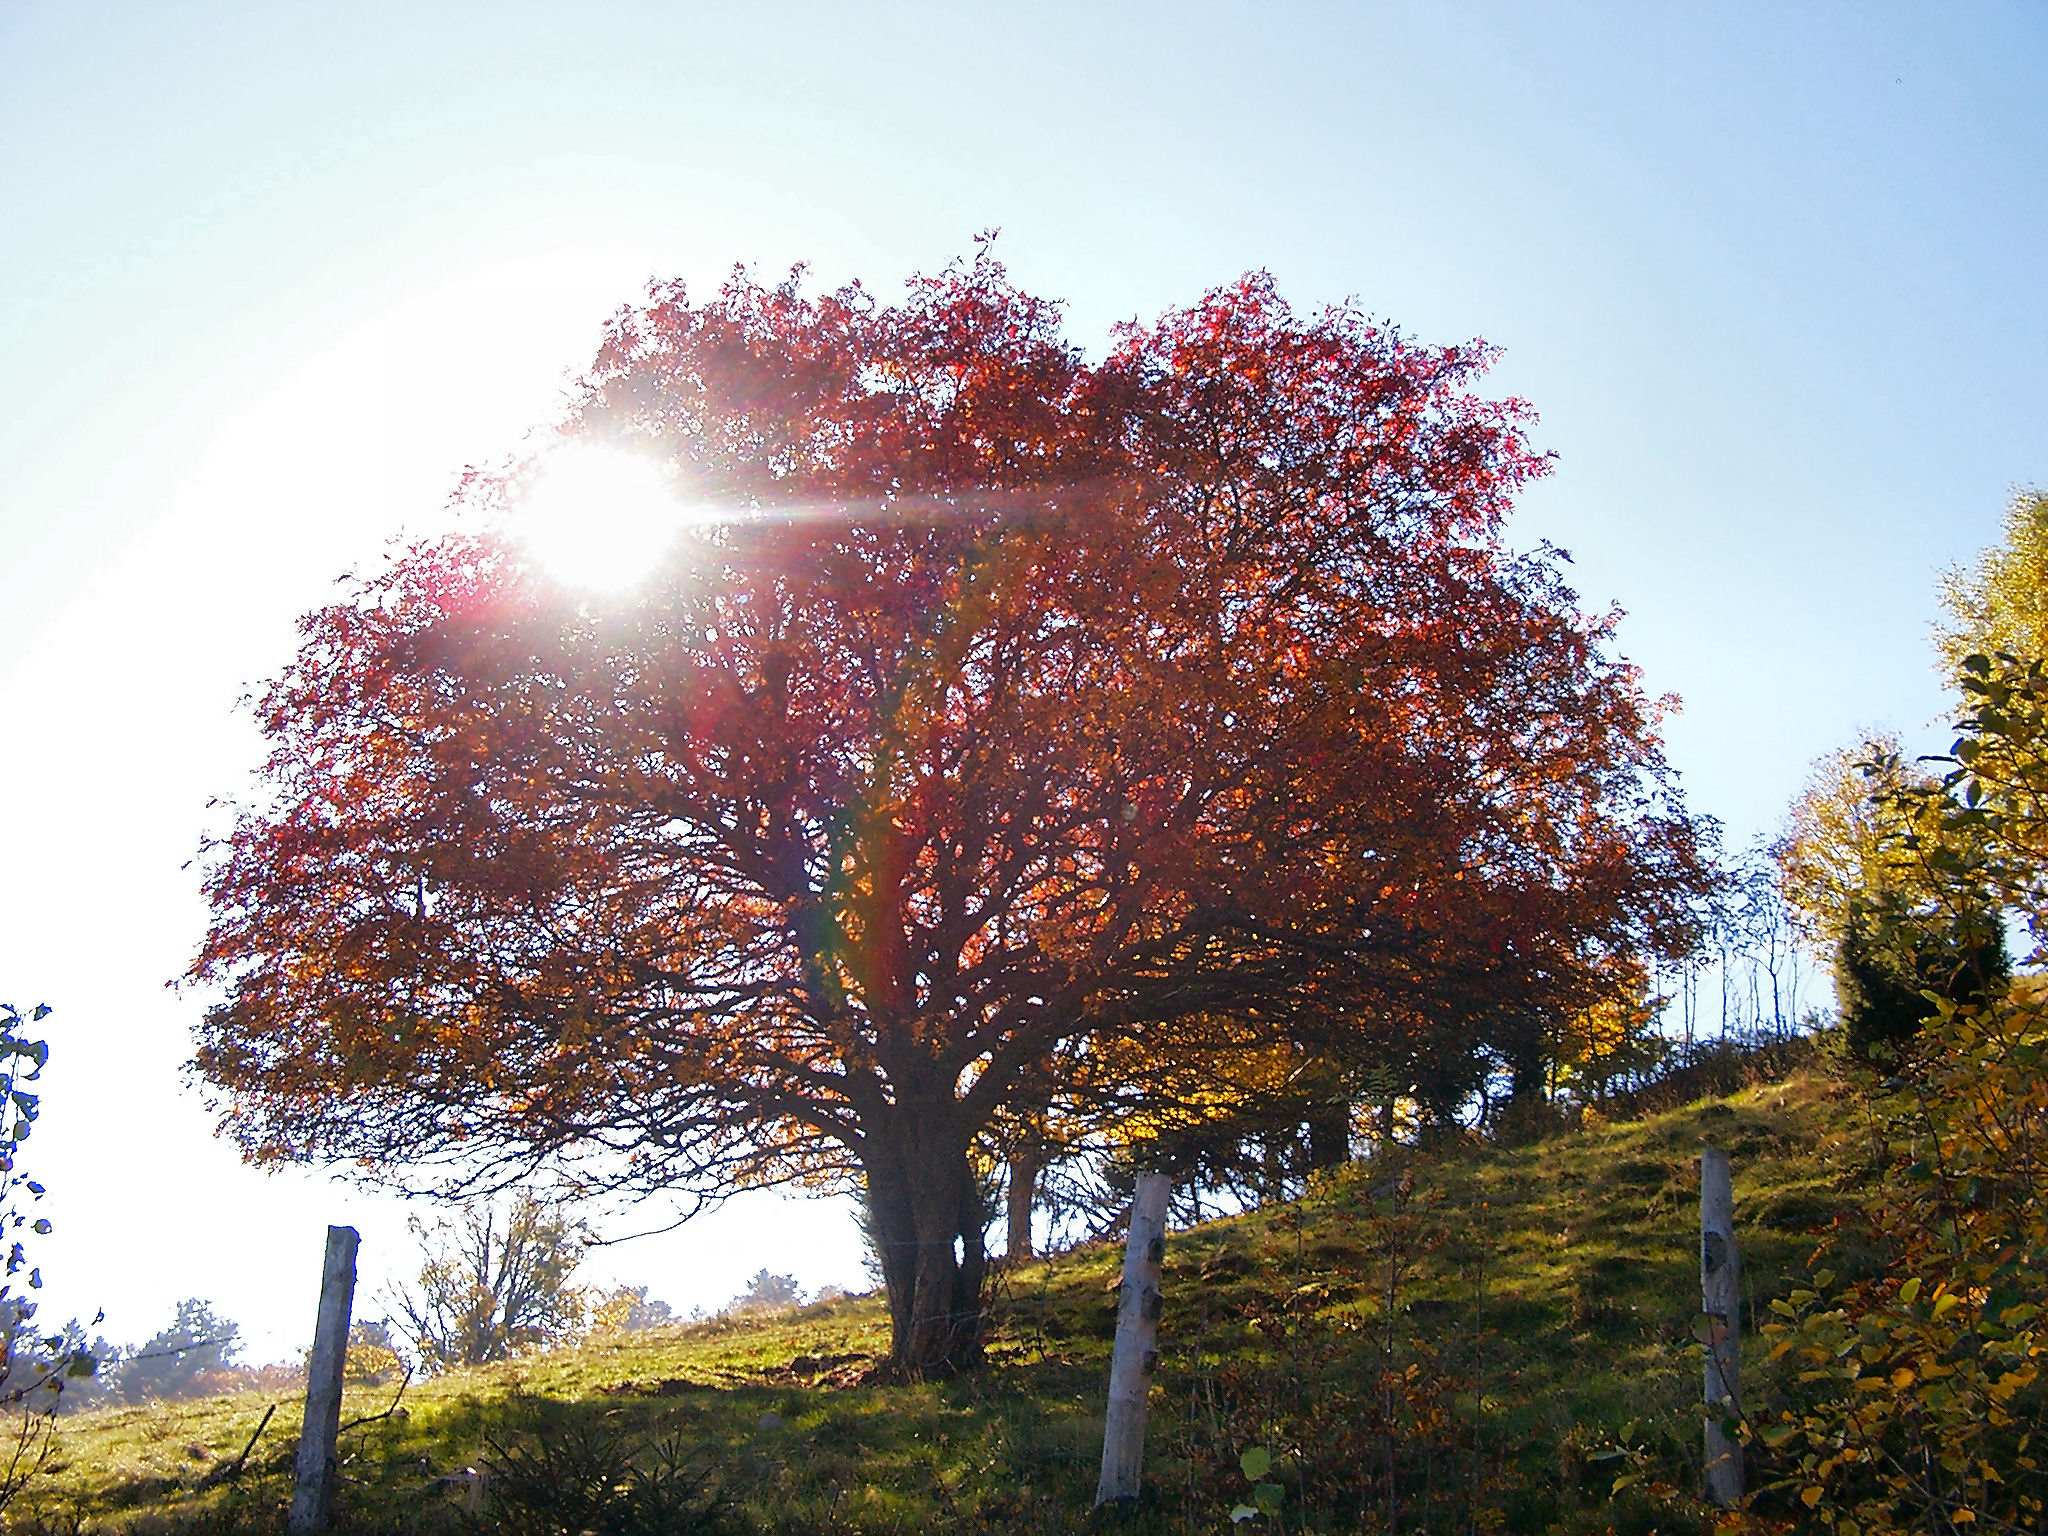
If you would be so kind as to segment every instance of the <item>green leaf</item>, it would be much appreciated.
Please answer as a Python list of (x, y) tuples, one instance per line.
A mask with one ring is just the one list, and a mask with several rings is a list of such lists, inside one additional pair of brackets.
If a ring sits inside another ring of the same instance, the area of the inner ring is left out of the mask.
[(1908, 1278), (1900, 1287), (1898, 1295), (1901, 1301), (1908, 1304), (1912, 1303), (1920, 1293), (1922, 1286), (1922, 1278), (1916, 1275)]
[(1269, 1517), (1278, 1515), (1284, 1498), (1284, 1490), (1281, 1485), (1269, 1482), (1261, 1482), (1253, 1489), (1253, 1501), (1261, 1512)]
[(1252, 1447), (1245, 1450), (1240, 1457), (1240, 1467), (1246, 1479), (1255, 1483), (1264, 1478), (1272, 1467), (1272, 1455), (1266, 1447)]

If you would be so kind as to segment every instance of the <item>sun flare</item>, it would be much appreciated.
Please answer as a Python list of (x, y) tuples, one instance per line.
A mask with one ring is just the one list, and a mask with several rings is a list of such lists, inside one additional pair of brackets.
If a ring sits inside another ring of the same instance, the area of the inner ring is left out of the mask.
[(572, 443), (544, 459), (530, 488), (514, 510), (513, 532), (537, 565), (567, 586), (616, 591), (634, 584), (658, 566), (689, 520), (688, 508), (670, 472), (655, 459), (617, 447)]

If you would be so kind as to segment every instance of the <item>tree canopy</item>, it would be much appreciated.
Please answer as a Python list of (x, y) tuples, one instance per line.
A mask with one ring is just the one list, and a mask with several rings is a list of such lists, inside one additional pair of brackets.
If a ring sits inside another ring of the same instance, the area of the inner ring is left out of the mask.
[(1962, 688), (1967, 657), (2003, 653), (2025, 659), (2048, 658), (2048, 491), (2033, 489), (2016, 493), (2006, 509), (2003, 540), (1985, 551), (1973, 565), (1945, 573), (1940, 592), (1948, 620), (1936, 628), (1937, 649), (1952, 682)]
[(1874, 734), (1855, 747), (1830, 752), (1814, 764), (1801, 794), (1788, 811), (1784, 832), (1774, 848), (1786, 902), (1807, 937), (1824, 946), (1837, 945), (1849, 924), (1851, 907), (1862, 893), (1909, 884), (1914, 871), (1898, 846), (1905, 812), (1896, 792), (1929, 779), (1903, 761), (1896, 735)]
[[(303, 621), (299, 655), (258, 700), (266, 793), (209, 852), (210, 927), (189, 978), (212, 993), (195, 1056), (247, 1154), (510, 1181), (547, 1159), (573, 1161), (586, 1185), (705, 1194), (789, 1180), (857, 1186), (869, 1203), (903, 1371), (946, 1369), (974, 1358), (983, 1262), (976, 1151), (1056, 1093), (1076, 1115), (1180, 1107), (1202, 1082), (1160, 1064), (1268, 1051), (1277, 1035), (1342, 1064), (1471, 1036), (1499, 1006), (1582, 1008), (1611, 988), (1616, 957), (1677, 949), (1702, 861), (1656, 739), (1658, 707), (1613, 648), (1613, 616), (1584, 614), (1553, 549), (1517, 554), (1501, 536), (1514, 495), (1549, 466), (1526, 442), (1527, 407), (1472, 392), (1493, 354), (1482, 344), (1424, 346), (1348, 307), (1300, 316), (1257, 274), (1117, 336), (1093, 363), (1062, 334), (1059, 306), (1018, 290), (986, 250), (886, 303), (857, 286), (819, 295), (738, 275), (706, 299), (666, 283), (613, 319), (562, 433), (655, 455), (692, 489), (687, 537), (629, 595), (600, 603), (563, 588), (492, 525), (407, 551)], [(514, 520), (519, 476), (473, 476), (468, 500)]]

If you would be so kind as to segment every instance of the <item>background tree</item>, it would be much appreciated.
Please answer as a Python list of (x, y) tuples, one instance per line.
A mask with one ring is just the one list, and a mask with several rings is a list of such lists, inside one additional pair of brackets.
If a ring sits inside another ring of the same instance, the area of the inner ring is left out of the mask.
[(1664, 999), (1652, 991), (1647, 973), (1639, 964), (1620, 962), (1610, 991), (1566, 1019), (1557, 1044), (1555, 1075), (1559, 1086), (1581, 1104), (1602, 1102), (1622, 1084), (1649, 1076), (1668, 1053), (1669, 1043), (1657, 1028)]
[(2048, 658), (2048, 491), (2035, 489), (2018, 492), (2008, 506), (2001, 543), (1985, 551), (1973, 567), (1952, 570), (1942, 579), (1941, 596), (1949, 618), (1935, 630), (1937, 647), (1950, 678), (1960, 687), (1966, 659), (1973, 655), (1992, 656), (2003, 653), (2025, 660)]
[(680, 1320), (669, 1303), (649, 1296), (649, 1286), (617, 1286), (596, 1299), (590, 1309), (591, 1327), (596, 1330), (615, 1332), (637, 1331), (667, 1326)]
[(568, 1338), (582, 1329), (588, 1298), (572, 1281), (586, 1251), (586, 1233), (562, 1206), (521, 1190), (501, 1210), (494, 1201), (472, 1201), (431, 1226), (415, 1217), (412, 1228), (426, 1255), (413, 1286), (397, 1285), (392, 1292), (393, 1324), (421, 1363), (431, 1369), (484, 1364)]
[(1802, 926), (1799, 914), (1786, 900), (1783, 873), (1774, 847), (1758, 841), (1722, 865), (1720, 881), (1707, 910), (1702, 954), (1715, 968), (1722, 1039), (1752, 1040), (1762, 1036), (1783, 1037), (1800, 1024), (1801, 990), (1812, 940)]
[(172, 1322), (134, 1348), (120, 1368), (117, 1379), (121, 1397), (132, 1404), (157, 1398), (199, 1396), (217, 1388), (223, 1376), (239, 1364), (241, 1344), (239, 1324), (221, 1314), (212, 1303), (197, 1297), (178, 1302)]
[(1834, 949), (1848, 929), (1852, 907), (1871, 893), (1907, 886), (1916, 873), (1899, 846), (1903, 813), (1893, 792), (1907, 787), (1915, 771), (1904, 764), (1896, 735), (1872, 734), (1857, 745), (1828, 754), (1814, 763), (1802, 792), (1789, 811), (1784, 832), (1774, 848), (1786, 901), (1810, 938), (1824, 949)]
[[(0, 1323), (0, 1360), (4, 1360), (4, 1372), (0, 1372), (0, 1407), (35, 1420), (59, 1412), (73, 1412), (105, 1400), (110, 1395), (108, 1374), (120, 1358), (119, 1348), (93, 1330), (99, 1322), (74, 1318), (55, 1329), (38, 1322), (32, 1304), (12, 1301)], [(18, 1418), (9, 1430), (10, 1436), (23, 1428)]]
[(1974, 1003), (2002, 989), (2010, 971), (1997, 900), (1981, 876), (1972, 884), (1963, 871), (1977, 864), (1968, 827), (1942, 814), (1935, 776), (1902, 760), (1894, 738), (1880, 737), (1822, 760), (1791, 815), (1779, 853), (1786, 897), (1808, 932), (1826, 946), (1833, 974), (1838, 1012), (1852, 1049), (1862, 1056), (1893, 1055), (1908, 1046), (1936, 1010), (1935, 998)]
[(53, 1335), (46, 1335), (41, 1348), (47, 1370), (61, 1370), (65, 1378), (57, 1405), (59, 1413), (72, 1413), (119, 1401), (118, 1376), (124, 1350), (99, 1330), (104, 1317), (96, 1315), (91, 1320), (73, 1316)]
[(756, 1272), (724, 1310), (729, 1313), (753, 1313), (788, 1309), (800, 1305), (803, 1300), (802, 1287), (794, 1276), (772, 1272), (764, 1267)]
[[(1123, 1047), (1166, 1062), (1194, 1048), (1263, 1051), (1283, 1037), (1350, 1071), (1449, 986), (1574, 998), (1620, 953), (1665, 948), (1700, 862), (1634, 671), (1612, 653), (1613, 618), (1586, 618), (1554, 551), (1514, 554), (1499, 538), (1514, 493), (1547, 466), (1525, 443), (1526, 406), (1474, 396), (1485, 346), (1424, 347), (1348, 308), (1300, 318), (1256, 275), (1119, 337), (1096, 365), (1060, 336), (1058, 306), (1016, 290), (987, 252), (883, 305), (857, 286), (819, 297), (738, 276), (703, 303), (672, 283), (614, 319), (565, 432), (655, 456), (691, 489), (688, 547), (616, 604), (584, 601), (488, 532), (417, 548), (304, 622), (300, 655), (259, 702), (269, 793), (209, 856), (210, 930), (190, 976), (218, 996), (199, 1027), (198, 1071), (224, 1091), (228, 1126), (251, 1157), (331, 1160), (476, 1189), (554, 1159), (591, 1188), (718, 1194), (787, 1181), (862, 1189), (877, 1233), (899, 1373), (955, 1369), (978, 1354), (987, 1169), (1003, 1119), (1060, 1095), (1091, 1126), (1147, 1095), (1077, 1066)], [(513, 511), (517, 479), (472, 481), (472, 501)], [(1257, 1022), (1218, 1044), (1217, 1018)]]
[(398, 1380), (405, 1375), (406, 1367), (401, 1351), (401, 1342), (386, 1319), (363, 1319), (351, 1323), (344, 1362), (345, 1381), (361, 1385), (379, 1385)]

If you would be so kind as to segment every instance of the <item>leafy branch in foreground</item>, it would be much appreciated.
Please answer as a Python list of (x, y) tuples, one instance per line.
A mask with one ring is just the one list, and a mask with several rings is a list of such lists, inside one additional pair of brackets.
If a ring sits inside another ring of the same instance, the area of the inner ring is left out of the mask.
[(37, 1333), (34, 1323), (43, 1276), (28, 1252), (31, 1242), (52, 1232), (50, 1220), (33, 1214), (46, 1189), (20, 1167), (20, 1154), (40, 1114), (40, 1094), (33, 1086), (49, 1060), (48, 1042), (27, 1032), (52, 1012), (47, 1005), (36, 1005), (25, 1013), (12, 1003), (0, 1003), (0, 1244), (6, 1256), (0, 1264), (0, 1408), (16, 1418), (0, 1452), (0, 1510), (4, 1510), (43, 1466), (50, 1452), (50, 1425), (66, 1382), (93, 1374), (96, 1363), (75, 1326), (56, 1333)]

